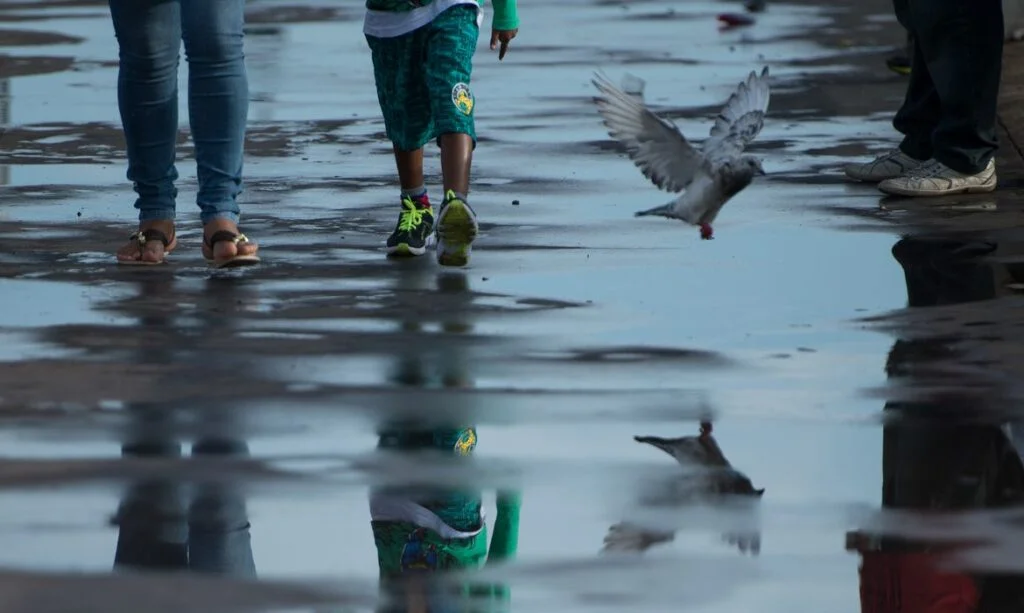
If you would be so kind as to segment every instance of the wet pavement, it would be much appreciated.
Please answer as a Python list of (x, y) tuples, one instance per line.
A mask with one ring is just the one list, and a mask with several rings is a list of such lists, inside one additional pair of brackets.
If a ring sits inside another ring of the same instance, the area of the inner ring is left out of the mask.
[[(252, 97), (242, 227), (261, 243), (263, 264), (257, 269), (211, 273), (201, 258), (190, 145), (183, 125), (179, 160), (179, 247), (167, 268), (123, 270), (111, 255), (134, 224), (116, 105), (116, 47), (103, 1), (0, 2), (0, 598), (3, 612), (96, 611), (129, 606), (146, 611), (375, 610), (380, 594), (400, 595), (391, 611), (441, 610), (442, 588), (472, 583), (479, 611), (498, 609), (510, 593), (512, 610), (859, 611), (905, 553), (963, 542), (952, 562), (972, 575), (985, 611), (1019, 611), (1022, 470), (1015, 448), (1020, 395), (1024, 239), (1020, 177), (1008, 171), (999, 193), (922, 203), (881, 198), (873, 188), (843, 182), (838, 167), (895, 143), (888, 123), (906, 81), (885, 69), (884, 56), (903, 40), (887, 1), (771, 3), (753, 26), (719, 33), (714, 16), (740, 3), (582, 0), (558, 3), (521, 0), (522, 32), (502, 64), (482, 46), (474, 68), (480, 143), (475, 159), (473, 198), (483, 229), (469, 269), (441, 270), (432, 261), (388, 262), (380, 250), (396, 214), (392, 159), (378, 114), (358, 2), (250, 0), (247, 52)], [(665, 200), (610, 143), (590, 102), (592, 69), (646, 78), (648, 99), (697, 140), (739, 79), (765, 63), (772, 69), (773, 98), (768, 121), (755, 147), (770, 175), (733, 199), (716, 223), (716, 241), (699, 241), (697, 229), (631, 215)], [(435, 574), (426, 586), (381, 591), (369, 509), (371, 488), (416, 485), (482, 494), (488, 522), (515, 524), (514, 561), (473, 574)], [(472, 461), (454, 461), (443, 454), (376, 452), (384, 424), (411, 440), (424, 431), (460, 433), (455, 448), (476, 441)], [(634, 436), (685, 437), (681, 462)], [(519, 514), (496, 508), (494, 491), (522, 496)], [(437, 151), (428, 151), (429, 186), (439, 189)], [(1021, 162), (1004, 146), (1006, 168)]]

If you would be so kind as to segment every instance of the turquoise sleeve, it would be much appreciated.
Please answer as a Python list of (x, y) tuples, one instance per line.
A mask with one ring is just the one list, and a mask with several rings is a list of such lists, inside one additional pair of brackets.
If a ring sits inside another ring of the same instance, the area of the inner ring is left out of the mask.
[(497, 30), (513, 30), (519, 28), (519, 19), (517, 13), (517, 9), (516, 0), (492, 0), (494, 13), (492, 21), (492, 29)]
[[(515, 556), (518, 543), (519, 517), (521, 498), (519, 492), (499, 491), (497, 495), (497, 515), (487, 557), (487, 564), (496, 563), (509, 560)], [(504, 584), (493, 584), (476, 586), (477, 595), (488, 597), (495, 601), (506, 602), (511, 600), (510, 587)]]

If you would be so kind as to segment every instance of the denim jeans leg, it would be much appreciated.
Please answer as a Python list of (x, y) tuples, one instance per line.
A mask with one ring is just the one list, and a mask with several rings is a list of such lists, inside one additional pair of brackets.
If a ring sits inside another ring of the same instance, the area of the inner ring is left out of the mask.
[(180, 6), (177, 1), (154, 0), (108, 0), (119, 49), (118, 103), (126, 144), (128, 163), (127, 179), (131, 181), (138, 196), (135, 204), (141, 221), (174, 219), (176, 191), (174, 183), (178, 176), (175, 166), (176, 141), (178, 126), (178, 90), (177, 77), (181, 32)]
[(243, 50), (245, 0), (181, 0), (183, 37), (189, 69), (189, 111), (191, 131), (195, 149), (199, 187), (197, 199), (203, 225), (215, 219), (227, 219), (237, 223), (240, 213), (237, 198), (241, 192), (245, 133), (248, 113), (248, 83)]

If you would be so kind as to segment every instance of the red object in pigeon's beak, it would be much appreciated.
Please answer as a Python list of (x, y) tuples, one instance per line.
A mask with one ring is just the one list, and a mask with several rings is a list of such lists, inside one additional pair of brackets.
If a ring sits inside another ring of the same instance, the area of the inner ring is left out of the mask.
[(711, 226), (707, 224), (700, 224), (700, 233), (701, 239), (705, 240), (709, 240), (713, 239), (713, 230)]
[(723, 13), (716, 16), (720, 24), (720, 29), (729, 29), (753, 25), (755, 21), (753, 18), (747, 15), (738, 13)]

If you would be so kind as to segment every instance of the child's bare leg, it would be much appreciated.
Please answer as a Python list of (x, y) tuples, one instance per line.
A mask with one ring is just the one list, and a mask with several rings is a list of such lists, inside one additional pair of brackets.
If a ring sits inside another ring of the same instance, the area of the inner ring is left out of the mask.
[(475, 213), (467, 201), (471, 171), (470, 167), (475, 137), (474, 107), (475, 99), (471, 89), (472, 58), (478, 42), (478, 7), (466, 3), (449, 8), (436, 17), (430, 26), (431, 34), (424, 65), (427, 88), (429, 92), (433, 126), (439, 140), (445, 196), (438, 215), (436, 232), (438, 263), (447, 266), (462, 266), (468, 263), (472, 243), (479, 231)]
[(395, 146), (394, 153), (401, 186), (403, 192), (410, 192), (418, 190), (425, 186), (423, 163), (423, 156), (424, 152), (422, 147), (412, 151), (404, 151)]
[(438, 222), (438, 261), (444, 266), (462, 266), (468, 263), (471, 245), (477, 233), (478, 229), (475, 213), (467, 202), (469, 187), (473, 146), (473, 138), (468, 133), (450, 132), (440, 136), (442, 170), (445, 195)]
[(467, 198), (469, 190), (473, 145), (472, 139), (469, 134), (455, 133), (447, 133), (440, 136), (441, 161), (443, 180), (444, 192), (453, 191), (462, 198)]
[(425, 26), (397, 37), (384, 37), (366, 36), (370, 48), (378, 99), (388, 138), (391, 142), (401, 189), (399, 217), (394, 229), (385, 242), (386, 253), (390, 256), (419, 256), (425, 253), (434, 232), (434, 214), (425, 188), (423, 163), (424, 157), (423, 146), (432, 136), (432, 118), (427, 85), (417, 58), (423, 55), (430, 33), (429, 29)]

